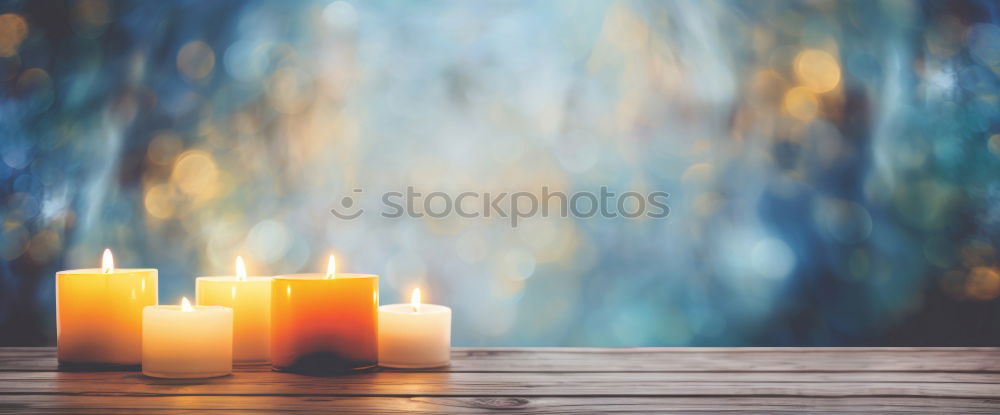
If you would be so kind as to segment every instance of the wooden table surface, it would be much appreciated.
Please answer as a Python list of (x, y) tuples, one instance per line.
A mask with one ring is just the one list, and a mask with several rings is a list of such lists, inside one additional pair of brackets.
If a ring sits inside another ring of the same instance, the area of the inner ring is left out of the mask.
[(53, 348), (0, 348), (0, 413), (202, 413), (213, 409), (233, 413), (292, 411), (354, 413), (399, 413), (422, 412), (473, 413), (493, 411), (549, 413), (757, 412), (912, 413), (1000, 413), (1000, 348), (454, 348), (451, 367), (429, 370), (387, 370), (333, 377), (314, 377), (272, 372), (266, 367), (239, 368), (232, 376), (203, 380), (165, 380), (148, 378), (134, 372), (58, 372)]

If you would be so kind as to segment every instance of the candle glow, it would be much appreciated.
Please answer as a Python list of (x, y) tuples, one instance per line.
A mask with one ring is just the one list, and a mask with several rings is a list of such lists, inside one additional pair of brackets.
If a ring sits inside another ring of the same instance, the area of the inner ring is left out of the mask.
[(101, 274), (109, 274), (114, 272), (114, 262), (112, 252), (106, 248), (103, 252), (102, 258), (101, 269)]
[(181, 311), (186, 312), (193, 312), (195, 311), (188, 299), (186, 297), (182, 297), (181, 306)]
[(411, 297), (411, 303), (412, 311), (416, 313), (420, 311), (421, 293), (419, 288), (415, 288), (412, 292)]
[(336, 261), (334, 255), (330, 255), (328, 261), (327, 268), (326, 279), (331, 279), (335, 278), (336, 265)]
[(247, 281), (247, 273), (245, 264), (243, 258), (240, 256), (236, 256), (236, 263), (235, 267), (237, 279), (241, 281)]

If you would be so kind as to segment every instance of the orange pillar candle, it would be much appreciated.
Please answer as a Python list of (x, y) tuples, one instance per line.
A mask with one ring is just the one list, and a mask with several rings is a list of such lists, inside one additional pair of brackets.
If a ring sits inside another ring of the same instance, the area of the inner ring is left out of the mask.
[(60, 369), (98, 369), (137, 368), (141, 362), (142, 328), (142, 311), (145, 306), (157, 304), (157, 269), (125, 269), (115, 268), (110, 250), (104, 250), (101, 269), (84, 269), (61, 271), (56, 274), (57, 352)]
[(222, 276), (202, 277), (196, 278), (196, 301), (198, 305), (231, 307), (233, 311), (233, 359), (236, 364), (257, 364), (270, 362), (270, 319), (271, 277), (248, 277), (242, 257), (237, 257), (236, 266), (236, 276)]
[(334, 260), (331, 255), (327, 274), (302, 274), (275, 276), (272, 282), (272, 307), (271, 356), (272, 366), (275, 370), (309, 374), (324, 374), (369, 369), (377, 365), (378, 277), (374, 275), (354, 274), (336, 274)]

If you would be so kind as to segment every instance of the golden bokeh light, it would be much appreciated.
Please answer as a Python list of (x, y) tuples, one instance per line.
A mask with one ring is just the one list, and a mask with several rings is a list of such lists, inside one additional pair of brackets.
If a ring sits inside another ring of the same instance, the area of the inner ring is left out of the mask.
[(1000, 134), (994, 134), (989, 137), (988, 143), (988, 148), (992, 154), (1000, 158)]
[(169, 186), (161, 184), (150, 187), (146, 192), (144, 199), (144, 206), (147, 212), (152, 216), (159, 219), (167, 219), (173, 216), (174, 212), (174, 208), (170, 192)]
[(970, 273), (965, 286), (967, 295), (973, 298), (981, 300), (990, 300), (1000, 295), (1000, 273), (995, 268), (987, 267), (978, 267), (973, 269)]
[(804, 121), (809, 121), (816, 117), (819, 111), (819, 102), (815, 95), (807, 89), (803, 87), (796, 87), (787, 91), (782, 101), (782, 109), (794, 118)]
[(797, 77), (802, 86), (815, 93), (824, 93), (832, 90), (839, 84), (841, 76), (841, 71), (840, 66), (836, 59), (830, 54), (824, 51), (812, 49), (806, 49), (799, 53), (794, 60), (794, 70)]
[(201, 198), (209, 198), (215, 193), (219, 174), (216, 164), (212, 156), (204, 151), (196, 150), (189, 150), (177, 157), (172, 174), (171, 179), (182, 192), (190, 196)]
[(10, 13), (0, 14), (0, 57), (8, 57), (16, 55), (21, 44), (27, 36), (28, 32), (28, 25), (24, 18), (16, 14)]
[(187, 78), (193, 80), (200, 80), (205, 78), (211, 74), (215, 64), (215, 54), (209, 45), (202, 41), (196, 40), (188, 43), (182, 47), (177, 56), (177, 66), (179, 71)]

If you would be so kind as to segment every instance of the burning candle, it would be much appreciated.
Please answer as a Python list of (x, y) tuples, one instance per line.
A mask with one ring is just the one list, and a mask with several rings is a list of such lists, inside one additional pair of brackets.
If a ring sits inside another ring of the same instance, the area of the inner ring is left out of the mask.
[(413, 290), (410, 304), (396, 304), (381, 306), (379, 310), (379, 365), (386, 367), (401, 368), (421, 368), (445, 366), (450, 363), (451, 308), (445, 306), (428, 304), (421, 304), (420, 292), (419, 288)]
[(106, 249), (103, 254), (101, 268), (60, 271), (56, 275), (57, 351), (59, 366), (64, 369), (136, 369), (141, 361), (142, 310), (145, 306), (157, 304), (157, 269), (115, 269), (111, 251)]
[(196, 281), (196, 301), (198, 305), (209, 305), (230, 307), (233, 311), (233, 358), (235, 363), (248, 364), (267, 363), (270, 359), (271, 277), (248, 277), (242, 256), (236, 258), (236, 276), (221, 276), (199, 277)]
[(324, 374), (373, 368), (377, 363), (378, 277), (374, 275), (336, 273), (335, 258), (330, 256), (326, 274), (303, 274), (276, 276), (272, 283), (272, 318), (271, 355), (272, 365), (275, 370), (311, 374)]
[(233, 310), (227, 307), (215, 306), (192, 306), (185, 296), (179, 306), (171, 305), (148, 306), (143, 310), (142, 347), (142, 373), (147, 376), (163, 378), (200, 378), (222, 376), (232, 373), (233, 353)]

